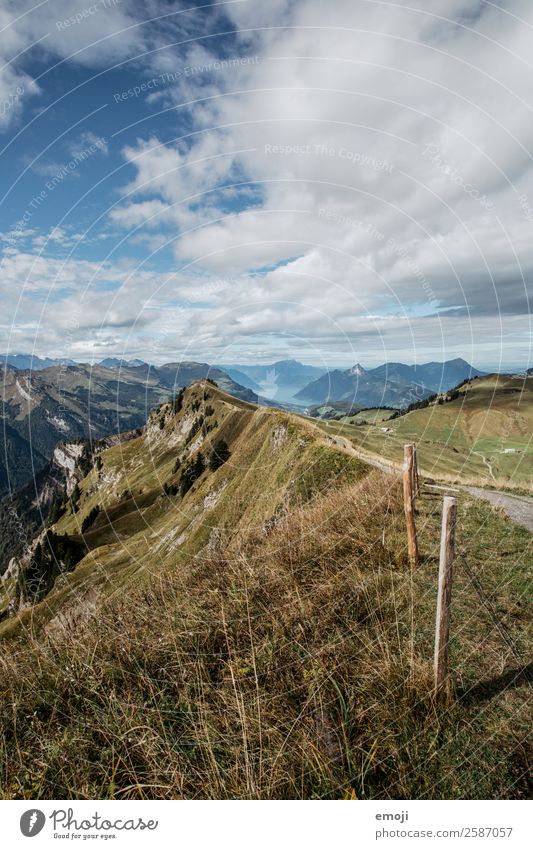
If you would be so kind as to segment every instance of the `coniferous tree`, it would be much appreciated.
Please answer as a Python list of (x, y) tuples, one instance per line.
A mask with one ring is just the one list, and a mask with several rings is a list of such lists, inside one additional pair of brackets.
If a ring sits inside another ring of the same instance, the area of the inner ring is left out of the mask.
[(211, 471), (215, 471), (228, 460), (230, 456), (230, 452), (227, 443), (221, 439), (215, 442), (209, 460), (209, 467)]

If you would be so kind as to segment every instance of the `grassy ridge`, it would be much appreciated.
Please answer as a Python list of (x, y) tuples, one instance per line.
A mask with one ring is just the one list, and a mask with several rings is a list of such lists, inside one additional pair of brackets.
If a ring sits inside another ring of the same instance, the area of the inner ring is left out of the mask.
[[(327, 449), (318, 430), (283, 413), (264, 409), (230, 397), (210, 384), (197, 383), (185, 392), (182, 409), (175, 415), (171, 404), (163, 404), (150, 418), (145, 435), (102, 452), (90, 473), (80, 484), (80, 496), (74, 511), (70, 506), (51, 530), (90, 550), (73, 571), (63, 570), (42, 602), (22, 610), (20, 616), (0, 622), (0, 634), (10, 634), (20, 626), (45, 623), (59, 612), (63, 615), (70, 598), (79, 606), (80, 594), (105, 596), (120, 589), (144, 571), (184, 563), (228, 528), (237, 536), (275, 522), (292, 504), (305, 502), (336, 483), (356, 480), (368, 473), (367, 465)], [(217, 438), (226, 441), (232, 454), (227, 462), (215, 472), (205, 471), (183, 498), (176, 491), (185, 468), (201, 453), (207, 459)], [(194, 433), (194, 422), (203, 416), (209, 431)], [(93, 511), (99, 511), (95, 519), (87, 526)]]
[[(23, 614), (0, 654), (1, 794), (8, 798), (521, 798), (527, 794), (527, 745), (532, 716), (523, 667), (531, 630), (525, 608), (532, 537), (475, 500), (461, 495), (451, 649), (455, 696), (437, 710), (431, 694), (431, 666), (441, 499), (423, 492), (417, 518), (423, 560), (412, 574), (406, 556), (401, 492), (397, 481), (325, 446), (316, 428), (289, 416), (235, 403), (216, 390), (207, 387), (216, 425), (205, 439), (223, 433), (231, 450), (230, 460), (214, 473), (205, 472), (184, 497), (166, 495), (161, 486), (173, 479), (176, 453), (185, 459), (208, 447), (187, 441), (187, 425), (206, 386), (190, 389), (178, 416), (165, 406), (155, 414), (145, 437), (107, 451), (83, 484), (78, 513), (63, 516), (55, 530), (74, 533), (99, 498), (103, 509), (86, 535), (93, 548), (72, 573), (61, 576), (43, 603)], [(118, 537), (108, 542), (111, 527)]]

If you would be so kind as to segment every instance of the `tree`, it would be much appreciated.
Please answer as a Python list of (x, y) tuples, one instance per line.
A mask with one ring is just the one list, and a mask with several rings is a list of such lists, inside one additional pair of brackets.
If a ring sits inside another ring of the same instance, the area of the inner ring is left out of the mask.
[(70, 501), (72, 513), (76, 513), (79, 508), (79, 501), (81, 496), (81, 492), (78, 481), (75, 485), (70, 497)]
[(202, 453), (198, 453), (194, 462), (194, 471), (197, 479), (201, 476), (205, 469), (205, 461)]
[(48, 525), (52, 525), (56, 523), (61, 517), (65, 511), (64, 494), (64, 490), (62, 494), (58, 494), (54, 500), (51, 507), (48, 517)]
[(182, 497), (190, 490), (194, 483), (202, 474), (205, 469), (205, 462), (203, 456), (200, 451), (196, 457), (184, 470), (180, 479), (180, 494)]
[(81, 532), (84, 533), (88, 528), (92, 526), (101, 511), (99, 505), (95, 505), (86, 516), (83, 520), (81, 527)]
[(215, 471), (227, 461), (231, 455), (227, 444), (223, 439), (219, 439), (214, 444), (209, 461), (209, 467), (211, 471)]
[(184, 389), (185, 388), (181, 388), (173, 400), (172, 405), (173, 413), (176, 414), (181, 411), (183, 405)]

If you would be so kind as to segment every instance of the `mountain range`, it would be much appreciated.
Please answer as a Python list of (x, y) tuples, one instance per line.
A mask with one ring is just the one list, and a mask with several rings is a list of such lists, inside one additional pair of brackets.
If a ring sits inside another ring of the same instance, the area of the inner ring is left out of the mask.
[(249, 389), (239, 385), (219, 369), (205, 363), (181, 362), (154, 367), (146, 364), (134, 367), (109, 368), (101, 365), (74, 364), (58, 365), (37, 370), (0, 366), (0, 378), (2, 385), (2, 430), (0, 434), (0, 495), (16, 490), (25, 484), (49, 462), (58, 443), (83, 438), (95, 439), (133, 429), (145, 424), (150, 410), (193, 381), (208, 377), (236, 397), (255, 402), (258, 396)]
[[(208, 370), (216, 370), (218, 377), (214, 378), (232, 393), (232, 382), (240, 387), (236, 397), (242, 397), (242, 388), (247, 389), (269, 401), (290, 405), (321, 404), (327, 401), (349, 401), (359, 406), (406, 406), (431, 394), (449, 389), (468, 378), (482, 374), (462, 358), (441, 362), (430, 362), (419, 365), (409, 365), (398, 362), (385, 363), (375, 368), (367, 369), (358, 364), (347, 369), (332, 369), (305, 364), (293, 359), (280, 360), (269, 364), (222, 364), (215, 366), (202, 363), (192, 379), (207, 377)], [(0, 356), (0, 362), (17, 369), (39, 371), (58, 366), (76, 366), (81, 365), (67, 359), (42, 358), (28, 353)], [(142, 360), (107, 357), (96, 364), (107, 369), (120, 370), (122, 378), (129, 380), (130, 369), (141, 370), (153, 374), (177, 369), (176, 362), (160, 366), (150, 365)], [(96, 369), (96, 365), (80, 364), (86, 368)], [(189, 374), (191, 364), (185, 364)], [(187, 378), (185, 385), (191, 382)], [(229, 378), (231, 383), (224, 383)]]
[(40, 357), (36, 355), (22, 353), (20, 354), (4, 354), (0, 355), (0, 365), (5, 365), (22, 370), (26, 369), (36, 371), (59, 365), (76, 365), (75, 361), (67, 358), (58, 358)]
[(181, 387), (202, 379), (211, 378), (225, 391), (238, 398), (254, 403), (265, 403), (273, 406), (319, 404), (331, 401), (349, 402), (359, 407), (387, 406), (404, 407), (482, 373), (461, 359), (410, 366), (402, 363), (387, 363), (373, 369), (366, 369), (358, 364), (348, 369), (328, 371), (293, 360), (283, 360), (267, 365), (229, 365), (224, 368), (200, 362), (176, 362), (154, 366), (137, 359), (106, 358), (101, 364), (91, 365), (18, 354), (3, 359), (15, 364), (1, 364), (3, 426), (0, 438), (0, 495), (14, 491), (25, 484), (49, 462), (58, 443), (82, 438), (95, 439), (140, 427), (145, 423), (150, 410), (166, 400)]
[(336, 369), (328, 372), (309, 383), (295, 394), (295, 401), (320, 404), (332, 401), (348, 401), (355, 405), (370, 407), (387, 406), (404, 407), (416, 401), (424, 399), (437, 392), (445, 391), (471, 377), (480, 376), (484, 374), (460, 358), (439, 363), (434, 362), (418, 365), (408, 365), (401, 363), (386, 363), (373, 369), (366, 369), (359, 364), (345, 370)]

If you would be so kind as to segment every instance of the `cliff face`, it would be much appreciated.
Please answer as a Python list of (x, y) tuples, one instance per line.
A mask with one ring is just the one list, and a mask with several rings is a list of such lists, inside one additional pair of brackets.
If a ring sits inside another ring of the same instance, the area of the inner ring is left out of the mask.
[[(76, 488), (89, 472), (101, 451), (139, 437), (143, 429), (107, 437), (92, 444), (85, 440), (59, 443), (55, 448), (51, 459), (43, 469), (36, 473), (32, 481), (11, 496), (0, 500), (0, 619), (27, 606), (28, 598), (21, 583), (22, 577), (31, 567), (31, 562), (39, 545), (44, 544), (47, 550), (47, 527), (58, 519), (72, 499), (77, 500)], [(69, 509), (76, 509), (71, 502)]]
[(92, 449), (87, 441), (60, 443), (54, 450), (53, 455), (47, 466), (36, 474), (33, 481), (10, 497), (0, 501), (0, 618), (23, 609), (31, 602), (31, 596), (24, 592), (21, 582), (24, 575), (30, 568), (36, 551), (46, 538), (48, 522), (52, 511), (72, 495), (76, 486), (84, 477), (92, 461)]

